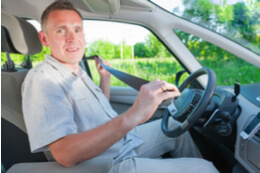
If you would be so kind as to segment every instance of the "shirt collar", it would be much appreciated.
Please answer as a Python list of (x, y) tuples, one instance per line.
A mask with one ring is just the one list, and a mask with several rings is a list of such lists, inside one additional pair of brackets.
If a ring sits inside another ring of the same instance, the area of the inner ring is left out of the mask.
[(72, 76), (70, 75), (78, 76), (82, 74), (82, 70), (80, 66), (79, 70), (79, 74), (76, 73), (64, 65), (56, 59), (50, 55), (46, 54), (45, 57), (44, 62), (49, 64), (60, 72), (64, 77), (67, 76)]

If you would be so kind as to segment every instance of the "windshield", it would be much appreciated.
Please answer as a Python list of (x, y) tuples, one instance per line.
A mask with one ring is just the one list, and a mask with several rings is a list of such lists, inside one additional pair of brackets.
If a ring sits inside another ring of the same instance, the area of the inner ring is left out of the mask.
[(224, 36), (238, 43), (251, 50), (260, 56), (260, 0), (195, 0), (191, 1), (187, 0), (152, 0), (154, 3), (168, 11), (180, 17), (207, 28)]

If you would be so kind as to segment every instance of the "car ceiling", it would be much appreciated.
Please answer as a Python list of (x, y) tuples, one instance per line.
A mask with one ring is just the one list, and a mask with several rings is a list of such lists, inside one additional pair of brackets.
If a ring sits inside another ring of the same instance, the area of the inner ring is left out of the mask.
[[(120, 10), (121, 9), (125, 9), (129, 8), (139, 10), (150, 10), (154, 8), (152, 4), (147, 1), (143, 0), (73, 0), (75, 1), (71, 1), (80, 11), (82, 14), (83, 18), (88, 18), (88, 14), (90, 13), (94, 13), (106, 15), (118, 14)], [(50, 3), (54, 2), (54, 0), (19, 0), (2, 0), (1, 3), (1, 10), (5, 11), (17, 16), (26, 18), (30, 18), (38, 20), (40, 20), (41, 15), (43, 11)]]

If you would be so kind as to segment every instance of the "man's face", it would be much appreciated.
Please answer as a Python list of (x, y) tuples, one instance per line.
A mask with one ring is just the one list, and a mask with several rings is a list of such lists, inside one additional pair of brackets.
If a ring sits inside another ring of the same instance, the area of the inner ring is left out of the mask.
[(79, 15), (75, 12), (71, 10), (55, 10), (50, 13), (44, 30), (40, 35), (42, 34), (41, 38), (43, 45), (50, 47), (51, 53), (54, 58), (58, 60), (65, 65), (72, 69), (78, 66), (78, 64), (82, 58), (84, 52), (85, 46), (85, 40), (83, 30), (82, 21)]

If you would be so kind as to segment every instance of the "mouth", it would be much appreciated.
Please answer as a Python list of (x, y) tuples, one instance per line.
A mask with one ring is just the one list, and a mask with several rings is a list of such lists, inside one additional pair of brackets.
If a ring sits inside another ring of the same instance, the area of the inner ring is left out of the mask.
[(79, 48), (67, 48), (66, 51), (71, 53), (75, 52), (79, 50)]

